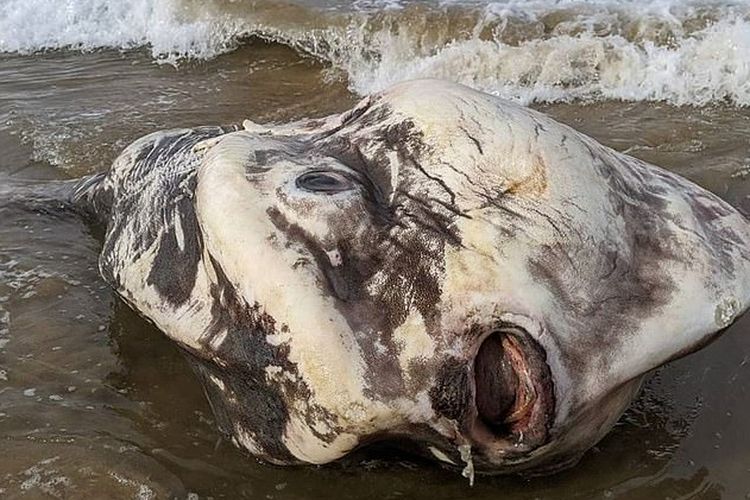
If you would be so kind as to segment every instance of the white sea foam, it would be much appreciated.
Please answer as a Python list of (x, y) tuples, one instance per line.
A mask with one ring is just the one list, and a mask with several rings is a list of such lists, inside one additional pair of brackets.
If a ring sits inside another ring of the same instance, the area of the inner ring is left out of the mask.
[(201, 7), (199, 2), (191, 3), (169, 0), (3, 0), (0, 4), (0, 52), (30, 53), (41, 50), (67, 48), (82, 50), (91, 50), (99, 48), (117, 48), (126, 49), (149, 45), (155, 58), (196, 57), (202, 58), (211, 57), (234, 47), (236, 38), (242, 34), (243, 23)]
[(346, 75), (353, 90), (363, 95), (401, 80), (422, 77), (447, 78), (523, 102), (583, 99), (664, 100), (677, 104), (705, 104), (724, 101), (743, 106), (750, 105), (750, 3), (725, 1), (623, 0), (510, 0), (490, 3), (468, 0), (433, 2), (401, 0), (362, 0), (346, 5), (337, 0), (315, 2), (307, 14), (261, 1), (253, 2), (174, 0), (5, 0), (0, 3), (0, 51), (22, 53), (61, 48), (92, 50), (104, 47), (127, 49), (146, 46), (158, 61), (178, 62), (182, 58), (211, 58), (235, 48), (243, 37), (255, 35), (291, 46), (326, 61)]
[(651, 41), (636, 44), (620, 35), (600, 37), (587, 32), (574, 36), (566, 35), (527, 41), (517, 46), (477, 39), (450, 43), (429, 55), (406, 57), (397, 50), (386, 50), (378, 61), (355, 57), (342, 62), (356, 91), (363, 94), (382, 89), (398, 81), (423, 77), (445, 78), (526, 103), (537, 101), (553, 102), (580, 99), (664, 100), (678, 105), (687, 104), (704, 105), (712, 102), (727, 101), (743, 106), (750, 105), (750, 23), (743, 21), (720, 21), (682, 40), (677, 46), (661, 45)]
[(10, 313), (3, 308), (0, 301), (0, 350), (4, 349), (10, 340), (9, 338), (10, 326)]

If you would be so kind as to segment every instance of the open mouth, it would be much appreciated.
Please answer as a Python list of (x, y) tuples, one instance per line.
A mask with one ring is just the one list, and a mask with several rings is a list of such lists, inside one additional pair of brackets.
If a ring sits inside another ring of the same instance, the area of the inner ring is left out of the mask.
[(487, 453), (505, 457), (512, 454), (523, 453), (540, 446), (546, 442), (554, 410), (553, 382), (543, 349), (525, 333), (516, 329), (493, 330), (483, 338), (474, 357), (472, 384), (474, 398), (467, 425), (472, 440)]

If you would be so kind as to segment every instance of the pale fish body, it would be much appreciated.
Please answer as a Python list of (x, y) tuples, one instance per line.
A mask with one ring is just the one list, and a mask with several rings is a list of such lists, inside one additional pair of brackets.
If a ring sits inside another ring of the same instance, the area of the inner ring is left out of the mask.
[(637, 392), (644, 373), (699, 348), (734, 321), (750, 304), (750, 223), (727, 203), (683, 178), (613, 150), (537, 112), (453, 83), (420, 79), (365, 98), (349, 113), (279, 126), (247, 125), (237, 130), (208, 127), (154, 133), (129, 145), (108, 172), (82, 182), (75, 199), (108, 222), (100, 264), (103, 276), (131, 306), (153, 322), (187, 352), (201, 378), (222, 429), (251, 454), (277, 464), (332, 462), (373, 441), (397, 440), (416, 452), (469, 471), (503, 472), (551, 470), (570, 465), (607, 433)]

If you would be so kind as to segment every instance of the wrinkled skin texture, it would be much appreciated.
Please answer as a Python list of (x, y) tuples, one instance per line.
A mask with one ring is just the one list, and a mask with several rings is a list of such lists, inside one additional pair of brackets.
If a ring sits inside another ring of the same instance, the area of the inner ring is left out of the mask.
[(707, 343), (750, 305), (750, 223), (717, 197), (673, 174), (614, 151), (541, 114), (458, 85), (429, 80), (408, 82), (367, 98), (349, 112), (324, 119), (265, 128), (248, 122), (238, 131), (212, 127), (161, 132), (144, 137), (127, 148), (107, 173), (81, 181), (74, 200), (108, 222), (100, 266), (105, 278), (127, 302), (182, 346), (195, 366), (224, 432), (253, 455), (277, 464), (327, 463), (375, 440), (407, 441), (411, 450), (461, 468), (470, 465), (482, 472), (547, 471), (571, 465), (609, 430), (637, 392), (644, 374)]

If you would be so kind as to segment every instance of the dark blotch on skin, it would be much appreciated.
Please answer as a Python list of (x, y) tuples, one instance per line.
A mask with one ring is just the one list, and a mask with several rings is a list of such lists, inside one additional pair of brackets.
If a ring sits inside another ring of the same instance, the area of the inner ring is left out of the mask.
[[(191, 198), (182, 197), (171, 207), (172, 215), (180, 218), (180, 224), (183, 235), (183, 248), (180, 249), (174, 225), (168, 226), (161, 238), (156, 256), (147, 279), (147, 283), (154, 286), (162, 297), (169, 303), (176, 307), (185, 303), (189, 298), (195, 283), (198, 265), (200, 261), (203, 246), (199, 227)], [(192, 193), (195, 188), (195, 175), (188, 180), (189, 189)]]
[[(197, 371), (204, 380), (204, 385), (212, 407), (223, 430), (229, 434), (235, 434), (231, 423), (238, 423), (243, 429), (252, 430), (254, 439), (263, 451), (275, 459), (289, 463), (297, 461), (283, 444), (282, 438), (289, 415), (284, 397), (276, 386), (266, 381), (265, 368), (271, 365), (282, 367), (286, 371), (295, 372), (296, 368), (287, 360), (288, 348), (272, 346), (266, 342), (266, 335), (274, 333), (276, 327), (274, 319), (262, 311), (259, 305), (250, 306), (238, 295), (218, 263), (210, 259), (216, 274), (216, 283), (212, 285), (210, 293), (213, 300), (211, 310), (212, 322), (203, 339), (206, 352), (212, 352), (212, 357), (221, 360), (224, 366), (213, 363), (199, 362)], [(226, 337), (217, 350), (210, 346), (211, 340), (226, 331)], [(224, 382), (227, 392), (221, 391), (209, 378), (210, 374)]]
[(459, 422), (463, 421), (470, 405), (471, 394), (469, 390), (467, 367), (465, 362), (455, 358), (450, 358), (439, 370), (435, 386), (430, 390), (429, 395), (433, 410), (439, 415)]

